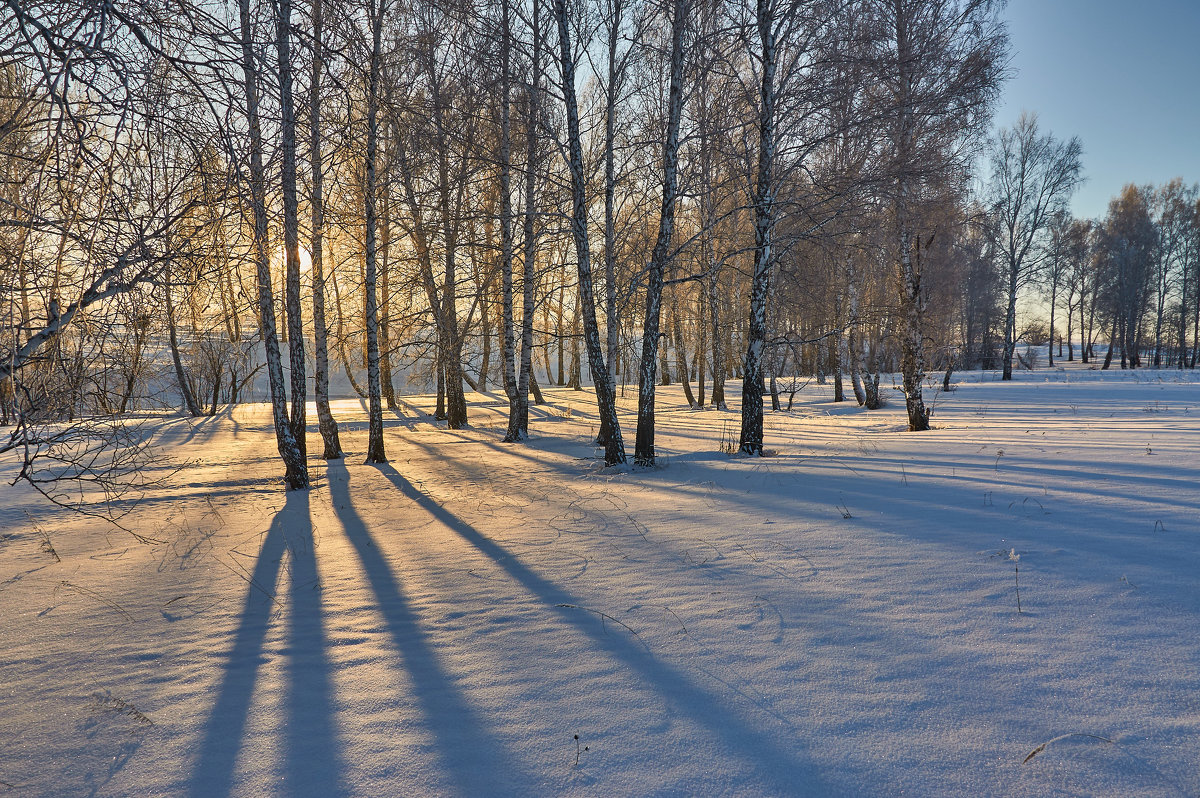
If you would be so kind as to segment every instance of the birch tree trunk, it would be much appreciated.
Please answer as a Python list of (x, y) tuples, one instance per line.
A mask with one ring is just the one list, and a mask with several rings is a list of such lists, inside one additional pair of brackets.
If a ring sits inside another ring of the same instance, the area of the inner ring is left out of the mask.
[(368, 402), (369, 418), (367, 464), (387, 463), (383, 435), (380, 360), (378, 333), (378, 306), (376, 292), (377, 271), (376, 214), (377, 182), (378, 118), (383, 2), (376, 8), (376, 0), (368, 0), (372, 42), (369, 67), (364, 199), (365, 247), (365, 325), (367, 346)]
[[(391, 199), (387, 171), (390, 167), (389, 161), (385, 157), (384, 175), (378, 182), (382, 184), (378, 202), (379, 220), (377, 263), (378, 274), (379, 306), (378, 332), (380, 352), (380, 370), (381, 392), (385, 407), (390, 410), (397, 410), (397, 406), (392, 374), (390, 322), (391, 276)], [(377, 180), (380, 171), (377, 167)]]
[[(723, 343), (724, 334), (721, 328), (717, 287), (718, 275), (714, 267), (712, 272), (705, 280), (705, 288), (708, 292), (708, 312), (710, 316), (711, 330), (712, 366), (711, 377), (712, 381), (711, 404), (717, 410), (727, 410), (724, 388), (726, 372), (725, 353)], [(699, 323), (704, 324), (704, 318)]]
[(922, 290), (919, 254), (919, 246), (908, 220), (902, 215), (900, 219), (899, 244), (900, 248), (899, 275), (901, 286), (901, 309), (904, 328), (901, 337), (901, 364), (902, 380), (910, 431), (925, 431), (930, 429), (928, 411), (923, 402), (923, 383), (926, 367), (923, 330), (924, 298)]
[[(520, 361), (517, 377), (517, 425), (520, 439), (528, 437), (529, 395), (533, 379), (533, 325), (535, 309), (534, 294), (536, 275), (537, 241), (536, 217), (537, 207), (536, 182), (538, 162), (537, 133), (537, 119), (540, 112), (541, 54), (541, 17), (535, 0), (532, 18), (533, 46), (530, 83), (527, 98), (527, 123), (525, 186), (525, 211), (523, 221), (522, 312)], [(542, 402), (539, 389), (537, 401)]]
[(1017, 264), (1010, 262), (1008, 266), (1008, 300), (1004, 325), (1005, 335), (1003, 346), (1002, 367), (1002, 380), (1012, 380), (1012, 363), (1016, 346), (1016, 309), (1018, 270)]
[(312, 0), (312, 31), (314, 47), (309, 90), (309, 112), (310, 158), (312, 171), (310, 208), (311, 218), (310, 236), (314, 341), (314, 358), (315, 398), (319, 429), (323, 443), (323, 458), (327, 460), (343, 457), (338, 426), (332, 414), (329, 399), (328, 329), (325, 315), (324, 226), (323, 158), (321, 143), (321, 101), (320, 94), (324, 64), (324, 41), (323, 8), (325, 0)]
[(168, 325), (168, 341), (174, 370), (185, 410), (193, 417), (201, 417), (203, 413), (198, 404), (186, 376), (179, 353), (176, 317), (172, 295), (172, 287), (169, 283), (164, 288), (166, 313)]
[(646, 300), (639, 379), (639, 398), (634, 460), (637, 465), (652, 466), (655, 462), (654, 442), (655, 424), (655, 380), (664, 277), (667, 262), (670, 258), (677, 194), (677, 172), (680, 122), (682, 110), (683, 40), (685, 25), (685, 0), (673, 0), (668, 115), (663, 152), (663, 190), (657, 239), (652, 253), (647, 279)]
[(511, 173), (511, 53), (512, 47), (511, 24), (511, 0), (503, 0), (502, 8), (500, 165), (499, 188), (501, 238), (502, 350), (502, 381), (509, 405), (508, 422), (504, 442), (514, 442), (522, 440), (524, 436), (520, 421), (520, 403), (516, 372), (513, 278), (514, 251)]
[[(615, 372), (619, 346), (619, 327), (616, 278), (615, 201), (615, 135), (617, 94), (624, 75), (624, 62), (618, 62), (617, 51), (624, 8), (624, 0), (613, 0), (607, 47), (607, 62), (608, 78), (605, 101), (605, 133), (604, 156), (605, 182), (604, 265), (605, 288), (606, 348), (606, 364), (611, 374)], [(610, 433), (608, 417), (601, 417), (597, 440), (599, 444), (606, 445)], [(609, 400), (615, 404), (615, 379), (608, 384), (613, 393)]]
[(697, 332), (696, 353), (693, 360), (696, 370), (697, 379), (696, 406), (701, 409), (705, 406), (706, 396), (706, 360), (707, 340), (705, 324), (706, 307), (704, 289), (700, 286), (696, 297), (697, 311)]
[(241, 60), (250, 146), (250, 202), (253, 219), (253, 242), (258, 294), (260, 333), (264, 345), (277, 447), (285, 466), (285, 481), (290, 489), (305, 489), (309, 484), (306, 459), (294, 436), (288, 419), (287, 398), (277, 331), (268, 250), (268, 221), (266, 203), (266, 175), (263, 153), (263, 140), (259, 115), (259, 75), (256, 63), (252, 36), (249, 0), (239, 0)]
[(902, 380), (910, 431), (924, 431), (929, 429), (928, 414), (923, 401), (922, 384), (925, 374), (923, 303), (919, 255), (920, 240), (916, 236), (911, 206), (915, 201), (915, 187), (911, 185), (909, 173), (916, 165), (915, 141), (916, 113), (912, 94), (915, 78), (911, 71), (916, 67), (910, 27), (913, 23), (907, 14), (915, 13), (915, 9), (903, 8), (898, 4), (895, 18), (898, 74), (898, 96), (895, 146), (897, 153), (895, 215), (901, 323), (900, 342)]
[(760, 456), (763, 452), (764, 423), (763, 414), (763, 357), (767, 331), (767, 309), (774, 258), (772, 247), (774, 212), (775, 107), (775, 77), (777, 48), (773, 3), (769, 0), (757, 0), (756, 20), (761, 48), (758, 134), (758, 159), (754, 198), (755, 245), (747, 336), (747, 347), (743, 361), (741, 428), (739, 438), (739, 450), (744, 454)]
[(291, 403), (290, 426), (301, 456), (306, 458), (306, 402), (307, 392), (304, 326), (301, 301), (297, 180), (296, 123), (292, 85), (291, 40), (291, 0), (277, 0), (276, 37), (280, 99), (281, 188), (283, 206), (283, 226), (286, 272), (285, 299), (289, 346)]
[(606, 363), (598, 328), (588, 240), (586, 182), (575, 81), (575, 64), (568, 27), (566, 0), (552, 0), (558, 32), (562, 85), (568, 136), (567, 157), (571, 183), (572, 201), (571, 229), (576, 250), (578, 285), (581, 296), (585, 340), (602, 426), (607, 425), (610, 433), (604, 443), (606, 466), (626, 463), (625, 451), (615, 404), (615, 392)]
[(846, 335), (848, 355), (848, 367), (850, 374), (855, 398), (859, 406), (863, 406), (867, 403), (861, 377), (861, 349), (858, 288), (856, 271), (848, 258), (847, 269), (847, 331)]

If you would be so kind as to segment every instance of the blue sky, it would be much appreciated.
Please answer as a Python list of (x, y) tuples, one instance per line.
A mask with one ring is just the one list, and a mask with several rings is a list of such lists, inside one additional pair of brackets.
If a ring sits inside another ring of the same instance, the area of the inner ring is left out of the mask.
[(1200, 0), (1010, 0), (1004, 15), (1009, 19), (1014, 75), (1007, 84), (995, 117), (996, 126), (1011, 126), (1023, 110), (1036, 111), (1043, 131), (1052, 131), (1056, 137), (1078, 136), (1083, 144), (1083, 169), (1088, 180), (1076, 193), (1072, 205), (1077, 217), (1103, 216), (1109, 200), (1127, 183), (1161, 183), (1180, 175), (1188, 183), (1200, 181)]

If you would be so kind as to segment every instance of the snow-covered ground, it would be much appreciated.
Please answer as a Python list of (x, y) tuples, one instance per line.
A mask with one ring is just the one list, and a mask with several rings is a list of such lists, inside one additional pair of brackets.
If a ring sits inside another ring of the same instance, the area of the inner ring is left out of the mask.
[(1200, 375), (1170, 371), (1100, 372), (1076, 369), (1023, 372), (1010, 384), (966, 373), (955, 392), (937, 395), (932, 433), (904, 433), (902, 400), (873, 413), (828, 401), (828, 388), (806, 387), (792, 412), (767, 415), (769, 458), (730, 457), (720, 449), (738, 430), (737, 411), (689, 411), (676, 387), (661, 389), (658, 469), (604, 470), (590, 444), (596, 425), (590, 394), (551, 389), (528, 445), (500, 444), (505, 404), (499, 396), (471, 395), (471, 429), (450, 433), (429, 423), (429, 397), (409, 398), (387, 427), (388, 467), (362, 466), (367, 424), (359, 401), (337, 402), (348, 460), (313, 463), (314, 490), (285, 494), (265, 406), (248, 406), (198, 423), (174, 419), (161, 422), (162, 468), (183, 467), (123, 521), (156, 545), (35, 501), (18, 487), (0, 494), (0, 795), (363, 796), (929, 795), (1200, 796)]

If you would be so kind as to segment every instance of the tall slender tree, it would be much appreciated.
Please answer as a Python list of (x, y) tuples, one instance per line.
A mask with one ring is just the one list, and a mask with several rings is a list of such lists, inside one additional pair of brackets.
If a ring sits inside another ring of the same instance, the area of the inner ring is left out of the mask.
[(285, 481), (291, 489), (306, 489), (310, 484), (304, 452), (295, 436), (287, 413), (287, 394), (277, 333), (268, 244), (269, 230), (266, 193), (266, 172), (260, 114), (260, 76), (253, 33), (250, 0), (239, 0), (239, 25), (242, 75), (249, 137), (249, 170), (248, 179), (253, 226), (253, 256), (256, 266), (260, 331), (265, 348), (267, 369), (278, 450), (285, 464)]
[(382, 30), (386, 0), (368, 0), (367, 4), (370, 44), (368, 71), (365, 170), (365, 183), (363, 187), (365, 238), (365, 324), (366, 332), (369, 417), (367, 463), (387, 463), (383, 436), (377, 288), (377, 229), (379, 222), (377, 215), (377, 172), (379, 125), (380, 79), (382, 55)]
[(1070, 197), (1081, 179), (1081, 144), (1077, 138), (1061, 141), (1039, 131), (1036, 114), (1022, 114), (1014, 126), (1000, 131), (992, 151), (991, 210), (997, 235), (996, 252), (1002, 260), (1006, 284), (1007, 303), (1005, 316), (1002, 379), (1012, 380), (1012, 361), (1017, 339), (1016, 308), (1019, 291), (1038, 275), (1054, 253), (1050, 232), (1056, 215), (1065, 212)]
[(312, 35), (312, 55), (308, 101), (309, 109), (309, 156), (311, 169), (310, 206), (310, 236), (314, 346), (314, 389), (319, 431), (322, 437), (324, 459), (337, 459), (343, 456), (337, 423), (332, 414), (329, 395), (328, 328), (326, 317), (324, 247), (325, 221), (324, 167), (322, 141), (322, 104), (321, 97), (325, 60), (324, 0), (312, 0), (311, 13)]
[(663, 172), (662, 196), (657, 238), (652, 252), (648, 271), (641, 357), (639, 372), (639, 404), (634, 458), (637, 465), (654, 465), (655, 399), (655, 379), (658, 348), (660, 344), (660, 320), (663, 297), (664, 274), (671, 256), (672, 238), (675, 222), (675, 208), (678, 195), (678, 165), (680, 130), (683, 102), (684, 33), (686, 28), (688, 3), (683, 0), (671, 0), (671, 40), (669, 68), (668, 109), (662, 154)]
[(566, 0), (553, 0), (554, 17), (558, 33), (561, 88), (567, 124), (566, 157), (570, 178), (572, 204), (571, 229), (575, 249), (579, 291), (581, 295), (585, 342), (602, 425), (607, 424), (610, 433), (604, 441), (606, 466), (626, 463), (623, 440), (616, 412), (615, 395), (599, 334), (588, 237), (587, 189), (575, 78), (575, 55), (572, 43)]

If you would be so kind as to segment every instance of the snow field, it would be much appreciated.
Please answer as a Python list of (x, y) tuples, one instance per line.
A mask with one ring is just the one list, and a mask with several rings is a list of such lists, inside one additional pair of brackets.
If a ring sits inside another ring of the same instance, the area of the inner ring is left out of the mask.
[[(12, 487), (0, 498), (0, 642), (0, 789), (15, 795), (356, 796), (871, 795), (1200, 795), (1200, 457), (1200, 384), (1193, 373), (1066, 370), (1023, 372), (1010, 384), (966, 374), (955, 392), (936, 395), (932, 433), (903, 433), (902, 399), (877, 412), (828, 401), (829, 388), (807, 387), (792, 412), (767, 414), (768, 458), (730, 457), (720, 452), (723, 427), (737, 430), (737, 411), (687, 410), (676, 388), (659, 389), (658, 469), (604, 470), (590, 444), (596, 425), (591, 394), (551, 388), (548, 407), (534, 408), (529, 445), (503, 445), (503, 397), (471, 394), (471, 429), (445, 432), (430, 423), (430, 397), (406, 397), (404, 413), (388, 416), (388, 467), (364, 466), (365, 412), (357, 399), (334, 403), (349, 456), (344, 462), (311, 461), (316, 488), (286, 494), (264, 405), (197, 422), (161, 420), (162, 470), (181, 469), (122, 522), (156, 544), (47, 507)], [(627, 443), (632, 444), (633, 390), (622, 403)]]

